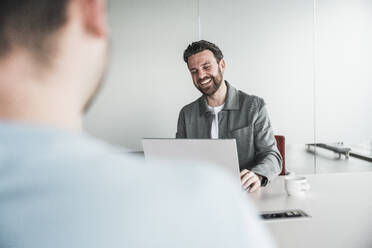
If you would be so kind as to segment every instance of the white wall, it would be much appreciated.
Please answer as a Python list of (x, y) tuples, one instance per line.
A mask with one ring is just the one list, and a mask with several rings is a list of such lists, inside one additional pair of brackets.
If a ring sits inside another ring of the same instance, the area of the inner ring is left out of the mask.
[(313, 45), (312, 38), (312, 1), (286, 0), (252, 0), (248, 1), (242, 0), (236, 0), (229, 4), (222, 0), (214, 0), (212, 6), (210, 1), (201, 1), (201, 8), (202, 38), (214, 41), (221, 46), (227, 61), (227, 70), (225, 78), (238, 88), (248, 93), (263, 97), (267, 103), (275, 133), (285, 135), (288, 143), (313, 143), (314, 132), (313, 113), (313, 70), (312, 49)]
[(316, 119), (317, 139), (324, 142), (328, 142), (343, 141), (349, 143), (358, 143), (368, 140), (372, 140), (372, 30), (372, 1), (368, 0), (321, 0), (319, 3), (319, 69), (318, 80), (316, 86), (316, 98), (317, 110)]
[(371, 32), (372, 7), (369, 1), (353, 1), (319, 0), (319, 59), (316, 92), (313, 91), (313, 0), (234, 0), (230, 1), (214, 0), (177, 0), (116, 0), (110, 2), (110, 10), (113, 39), (112, 65), (105, 88), (86, 118), (85, 127), (91, 133), (112, 143), (118, 144), (137, 150), (141, 149), (140, 137), (173, 137), (176, 131), (178, 112), (182, 106), (196, 99), (200, 95), (193, 85), (182, 56), (183, 51), (190, 42), (198, 39), (198, 12), (201, 17), (201, 38), (210, 40), (220, 46), (227, 61), (227, 71), (224, 77), (238, 88), (250, 94), (258, 95), (266, 99), (274, 128), (276, 133), (286, 135), (288, 143), (302, 143), (313, 142), (314, 132), (314, 95), (316, 99), (316, 117), (318, 141), (336, 141), (340, 140), (358, 142), (372, 136), (371, 100), (368, 95), (371, 91)]
[(97, 101), (89, 112), (85, 121), (86, 129), (93, 134), (112, 143), (119, 144), (137, 150), (141, 149), (140, 138), (145, 137), (175, 137), (179, 109), (187, 102), (192, 100), (199, 95), (192, 86), (188, 72), (182, 57), (183, 51), (188, 44), (197, 38), (197, 1), (149, 0), (117, 0), (110, 2), (110, 10), (112, 30), (112, 66), (104, 89)]

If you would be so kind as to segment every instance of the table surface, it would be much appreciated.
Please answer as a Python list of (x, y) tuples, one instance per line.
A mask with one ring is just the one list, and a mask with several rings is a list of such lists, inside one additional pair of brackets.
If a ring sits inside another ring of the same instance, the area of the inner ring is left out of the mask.
[(248, 194), (254, 203), (259, 211), (264, 211), (294, 209), (301, 209), (313, 217), (307, 219), (287, 220), (265, 221), (265, 223), (278, 245), (285, 248), (296, 247), (372, 247), (372, 216), (370, 213), (372, 210), (372, 172), (364, 172), (362, 173), (347, 173), (306, 175), (311, 188), (309, 192), (304, 196), (287, 196), (284, 189), (284, 177), (279, 177), (266, 187), (254, 193)]

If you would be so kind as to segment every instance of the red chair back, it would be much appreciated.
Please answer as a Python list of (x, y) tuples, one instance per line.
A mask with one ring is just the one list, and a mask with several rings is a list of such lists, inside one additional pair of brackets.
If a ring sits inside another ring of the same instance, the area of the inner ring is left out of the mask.
[(280, 174), (281, 175), (285, 175), (287, 174), (286, 170), (285, 161), (285, 136), (277, 135), (275, 135), (275, 137), (277, 144), (278, 149), (283, 159), (283, 163), (282, 170)]

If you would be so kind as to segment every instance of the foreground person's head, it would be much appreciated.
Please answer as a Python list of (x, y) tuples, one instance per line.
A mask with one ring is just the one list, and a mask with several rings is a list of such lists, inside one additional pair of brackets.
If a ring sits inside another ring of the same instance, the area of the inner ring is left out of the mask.
[(89, 106), (100, 86), (107, 66), (108, 48), (108, 26), (106, 20), (106, 0), (2, 0), (0, 6), (0, 118), (13, 120), (46, 124), (72, 129), (80, 129), (82, 114)]

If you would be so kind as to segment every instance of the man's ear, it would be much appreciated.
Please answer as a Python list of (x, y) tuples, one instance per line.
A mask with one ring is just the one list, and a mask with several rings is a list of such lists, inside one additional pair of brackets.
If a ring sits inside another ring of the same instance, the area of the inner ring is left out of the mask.
[(106, 0), (78, 0), (81, 4), (81, 8), (83, 15), (83, 21), (87, 31), (93, 35), (100, 37), (108, 36), (109, 28), (107, 21), (107, 17), (106, 6), (107, 3)]
[(225, 71), (226, 64), (224, 59), (223, 57), (219, 63), (219, 66), (222, 73)]

